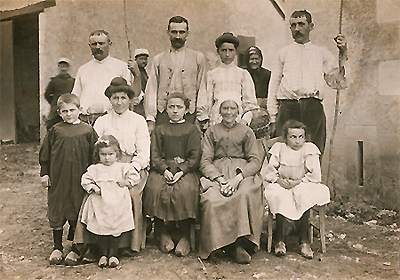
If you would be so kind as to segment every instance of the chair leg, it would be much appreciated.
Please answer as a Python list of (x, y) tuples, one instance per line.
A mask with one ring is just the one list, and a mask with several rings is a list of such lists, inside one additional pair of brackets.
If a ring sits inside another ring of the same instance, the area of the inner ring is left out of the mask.
[(196, 248), (196, 224), (194, 223), (192, 223), (190, 227), (190, 245), (192, 250), (195, 250)]
[(319, 218), (320, 226), (319, 224), (320, 233), (321, 247), (322, 253), (326, 253), (326, 248), (325, 231), (326, 218), (325, 213), (325, 208), (326, 207), (322, 206), (319, 212)]
[(141, 249), (144, 249), (146, 245), (147, 231), (146, 233), (147, 225), (147, 220), (144, 216), (143, 221), (143, 230), (142, 228), (143, 233), (142, 235), (143, 237), (141, 247)]
[(310, 209), (309, 225), (310, 225), (309, 231), (310, 243), (311, 245), (313, 242), (314, 237), (313, 234), (313, 230), (314, 226), (313, 224), (314, 214), (313, 209)]
[(273, 225), (273, 218), (271, 213), (269, 211), (267, 219), (267, 230), (268, 234), (267, 247), (267, 252), (270, 253), (271, 253), (272, 247), (272, 243)]

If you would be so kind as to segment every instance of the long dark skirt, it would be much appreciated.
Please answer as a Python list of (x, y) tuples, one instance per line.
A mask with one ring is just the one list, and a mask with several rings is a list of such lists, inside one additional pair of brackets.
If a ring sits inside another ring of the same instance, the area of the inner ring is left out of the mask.
[(187, 173), (178, 181), (172, 185), (168, 185), (165, 180), (164, 176), (156, 172), (151, 172), (144, 190), (143, 199), (143, 210), (144, 214), (166, 221), (181, 221), (187, 219), (196, 219), (197, 217), (199, 201), (199, 179), (197, 175), (193, 173)]

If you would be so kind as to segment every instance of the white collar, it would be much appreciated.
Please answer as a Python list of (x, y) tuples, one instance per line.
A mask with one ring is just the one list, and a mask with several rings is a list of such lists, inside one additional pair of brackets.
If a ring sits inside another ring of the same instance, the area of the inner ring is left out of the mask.
[[(76, 121), (71, 124), (75, 124), (73, 125), (77, 124), (80, 124), (81, 122), (80, 118), (79, 120), (78, 118)], [(63, 121), (66, 123), (68, 122)]]
[(178, 124), (185, 123), (185, 119), (183, 119), (177, 122), (174, 122), (171, 120), (168, 121), (172, 124)]
[(120, 114), (116, 113), (112, 108), (111, 110), (111, 114), (115, 115), (114, 116), (122, 118), (123, 117), (129, 114), (129, 112), (128, 114), (129, 109), (124, 112)]
[(100, 61), (94, 58), (96, 57), (92, 56), (93, 57), (93, 61), (97, 63), (101, 64), (105, 63), (110, 60), (110, 59), (111, 58), (109, 54), (108, 56), (104, 58), (104, 59)]
[(220, 66), (224, 68), (231, 68), (237, 66), (235, 62), (235, 60), (234, 60), (229, 64), (227, 64), (223, 63), (220, 59)]
[(170, 53), (175, 53), (184, 52), (182, 51), (186, 50), (186, 45), (184, 45), (184, 46), (178, 49), (174, 49), (171, 45), (170, 49)]

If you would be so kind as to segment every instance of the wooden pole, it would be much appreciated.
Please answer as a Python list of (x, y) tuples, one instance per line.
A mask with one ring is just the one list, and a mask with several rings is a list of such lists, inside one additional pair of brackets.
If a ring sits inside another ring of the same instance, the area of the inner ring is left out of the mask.
[[(328, 185), (331, 181), (330, 179), (331, 175), (332, 157), (334, 144), (334, 140), (336, 132), (337, 125), (340, 107), (340, 89), (337, 89), (336, 92), (335, 104), (334, 113), (334, 118), (332, 131), (329, 144), (329, 153), (328, 164), (327, 179)], [(339, 34), (343, 33), (342, 32), (342, 28), (343, 6), (343, 0), (340, 0), (339, 17)], [(339, 66), (339, 71), (343, 65), (340, 58), (340, 53), (339, 56), (338, 60)], [(332, 186), (333, 193), (333, 197), (337, 196), (336, 195), (336, 191), (334, 186)]]
[(133, 59), (132, 58), (131, 46), (128, 33), (127, 16), (127, 0), (123, 0), (123, 8), (124, 24), (124, 28), (126, 40), (127, 41), (128, 53), (129, 59)]

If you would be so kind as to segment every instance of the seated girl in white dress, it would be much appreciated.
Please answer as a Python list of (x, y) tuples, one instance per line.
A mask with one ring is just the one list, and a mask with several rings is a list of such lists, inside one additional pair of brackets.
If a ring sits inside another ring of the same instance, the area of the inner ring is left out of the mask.
[(309, 243), (309, 220), (310, 210), (313, 206), (327, 204), (330, 200), (329, 188), (321, 183), (320, 152), (316, 145), (310, 142), (306, 142), (306, 127), (303, 123), (293, 120), (288, 120), (284, 126), (283, 133), (285, 143), (275, 143), (271, 148), (269, 152), (271, 156), (268, 163), (266, 158), (261, 172), (264, 182), (265, 189), (264, 194), (271, 213), (276, 216), (275, 249), (276, 256), (284, 256), (286, 252), (285, 240), (289, 230), (289, 220), (294, 220), (299, 233), (300, 249), (300, 254), (304, 257), (309, 259), (313, 258), (313, 252)]
[(119, 241), (122, 233), (134, 230), (134, 222), (131, 199), (129, 189), (136, 185), (140, 181), (140, 176), (131, 163), (123, 163), (117, 161), (122, 153), (118, 142), (114, 136), (110, 135), (104, 135), (95, 143), (94, 158), (96, 163), (88, 167), (87, 172), (82, 175), (81, 182), (83, 189), (90, 194), (82, 206), (82, 210), (81, 222), (86, 225), (86, 229), (92, 236), (100, 250), (100, 259), (98, 263), (99, 267), (115, 267), (119, 265), (119, 261), (117, 257)]

